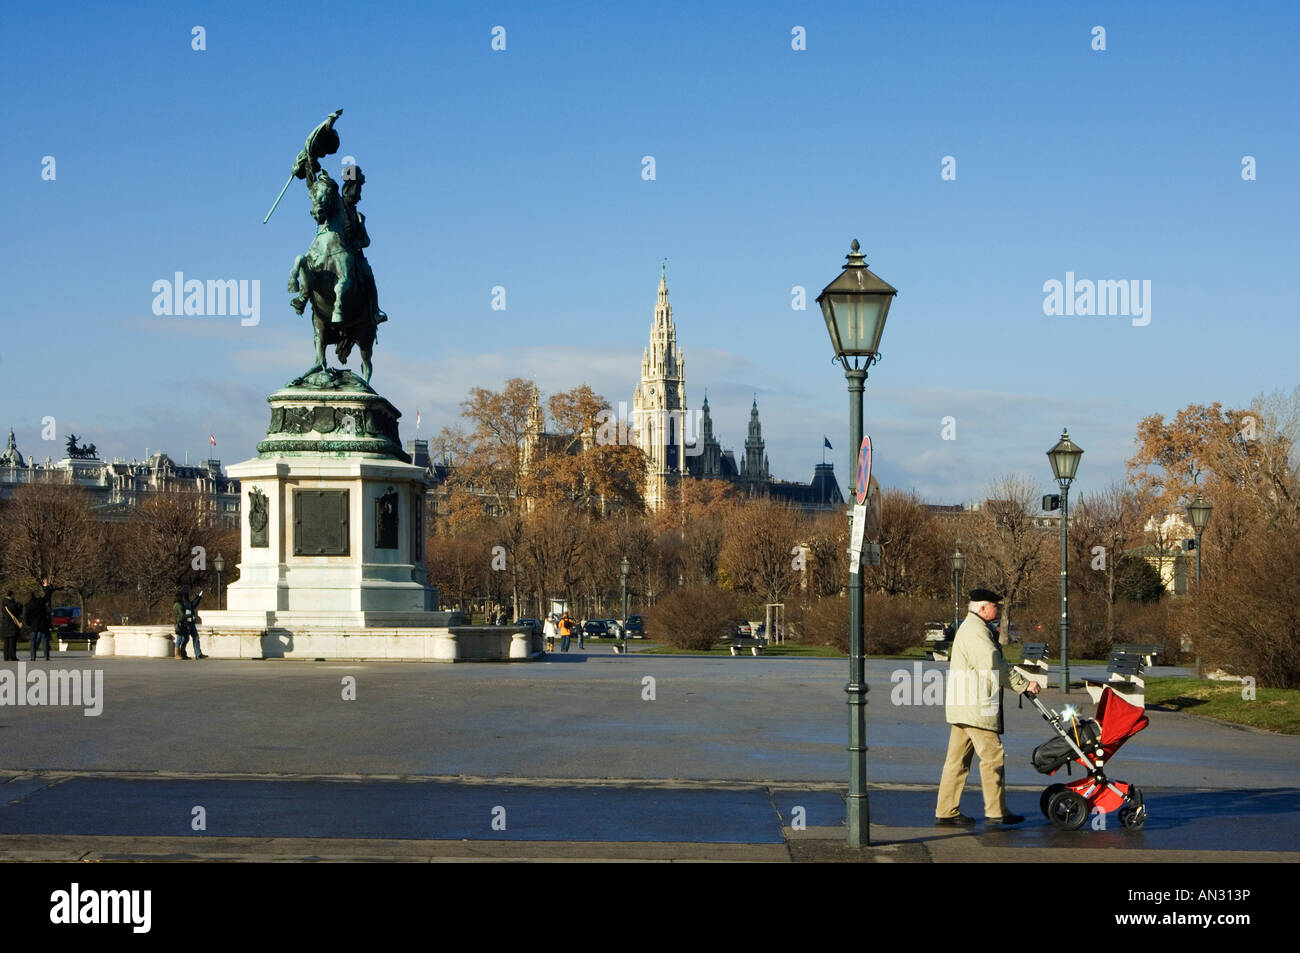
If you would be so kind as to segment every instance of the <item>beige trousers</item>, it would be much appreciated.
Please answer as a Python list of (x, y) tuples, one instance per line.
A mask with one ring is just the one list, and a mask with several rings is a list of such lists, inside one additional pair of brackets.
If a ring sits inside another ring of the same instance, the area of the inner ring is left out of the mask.
[(959, 814), (960, 797), (966, 783), (973, 754), (977, 754), (980, 760), (979, 771), (983, 789), (985, 818), (1006, 816), (1004, 751), (999, 734), (995, 731), (965, 726), (952, 725), (948, 747), (939, 787), (936, 818), (954, 817)]

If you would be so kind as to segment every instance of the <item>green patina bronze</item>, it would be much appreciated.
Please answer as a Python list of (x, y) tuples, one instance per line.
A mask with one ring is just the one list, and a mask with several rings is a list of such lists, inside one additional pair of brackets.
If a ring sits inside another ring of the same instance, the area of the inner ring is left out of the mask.
[(260, 457), (320, 454), (384, 457), (410, 462), (409, 456), (401, 449), (399, 423), (401, 413), (393, 405), (350, 372), (329, 370), (305, 375), (267, 398), (272, 407), (267, 435), (257, 446)]
[(343, 110), (336, 110), (310, 133), (304, 146), (292, 165), (290, 178), (304, 179), (310, 200), (311, 215), (319, 227), (308, 251), (294, 260), (288, 285), (293, 309), (301, 316), (310, 302), (316, 363), (294, 385), (333, 387), (332, 382), (315, 383), (320, 374), (338, 375), (326, 367), (325, 348), (332, 343), (339, 361), (345, 364), (354, 347), (360, 351), (362, 384), (368, 384), (372, 371), (371, 355), (379, 324), (388, 318), (378, 307), (375, 279), (363, 251), (370, 243), (363, 216), (356, 210), (364, 177), (356, 165), (345, 167), (343, 191), (322, 168), (319, 159), (339, 151), (339, 137), (333, 126)]
[[(272, 408), (267, 435), (257, 446), (260, 457), (319, 455), (381, 457), (411, 462), (400, 443), (399, 425), (400, 412), (370, 386), (372, 350), (378, 325), (388, 318), (379, 308), (374, 277), (363, 250), (371, 244), (363, 216), (357, 209), (365, 179), (357, 165), (344, 165), (342, 190), (322, 167), (319, 160), (338, 151), (341, 142), (334, 125), (343, 110), (337, 110), (311, 132), (293, 164), (285, 190), (295, 177), (305, 182), (317, 231), (309, 250), (294, 261), (289, 282), (292, 308), (301, 316), (310, 303), (316, 363), (267, 400)], [(360, 373), (326, 366), (325, 347), (333, 344), (339, 361), (345, 363), (355, 347), (361, 352)]]

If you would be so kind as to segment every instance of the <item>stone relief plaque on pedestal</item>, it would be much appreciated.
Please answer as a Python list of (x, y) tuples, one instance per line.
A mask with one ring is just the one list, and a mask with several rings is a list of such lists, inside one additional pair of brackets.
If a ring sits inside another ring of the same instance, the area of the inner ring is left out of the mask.
[(294, 491), (294, 555), (317, 556), (349, 556), (349, 490), (317, 490), (299, 489)]

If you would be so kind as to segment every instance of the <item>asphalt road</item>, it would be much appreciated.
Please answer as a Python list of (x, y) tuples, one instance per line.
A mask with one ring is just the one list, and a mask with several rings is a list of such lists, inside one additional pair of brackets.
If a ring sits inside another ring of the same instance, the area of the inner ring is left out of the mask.
[[(836, 660), (615, 656), (599, 649), (542, 663), (486, 664), (182, 661), (56, 657), (51, 667), (103, 670), (103, 713), (88, 718), (79, 707), (0, 707), (0, 835), (193, 836), (194, 807), (203, 807), (205, 833), (234, 837), (324, 837), (570, 841), (673, 841), (779, 844), (800, 806), (808, 828), (836, 828), (843, 820), (842, 788), (846, 774), (845, 663)], [(1150, 711), (1151, 724), (1112, 760), (1111, 775), (1146, 789), (1152, 818), (1142, 834), (1114, 842), (1125, 849), (1300, 851), (1300, 740), (1173, 713)], [(941, 706), (891, 704), (894, 671), (914, 672), (910, 663), (868, 662), (868, 735), (873, 824), (928, 827), (947, 734)], [(1035, 712), (1009, 699), (1006, 710), (1008, 779), (1013, 809), (1032, 816), (1024, 836), (1002, 846), (1051, 846), (1060, 838), (1035, 811), (1045, 781), (1029, 765), (1029, 752), (1052, 734)], [(982, 813), (974, 771), (962, 809), (977, 817)], [(1093, 847), (1124, 832), (1094, 831)], [(1073, 700), (1088, 713), (1086, 695)]]

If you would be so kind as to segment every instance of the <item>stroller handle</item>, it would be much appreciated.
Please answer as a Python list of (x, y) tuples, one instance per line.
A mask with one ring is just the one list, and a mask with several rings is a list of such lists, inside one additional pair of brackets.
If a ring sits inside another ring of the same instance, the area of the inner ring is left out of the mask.
[(1031, 702), (1037, 709), (1042, 717), (1048, 721), (1054, 723), (1058, 722), (1060, 717), (1058, 713), (1046, 707), (1039, 698), (1037, 694), (1033, 694), (1027, 690), (1022, 692), (1022, 696), (1029, 698)]

